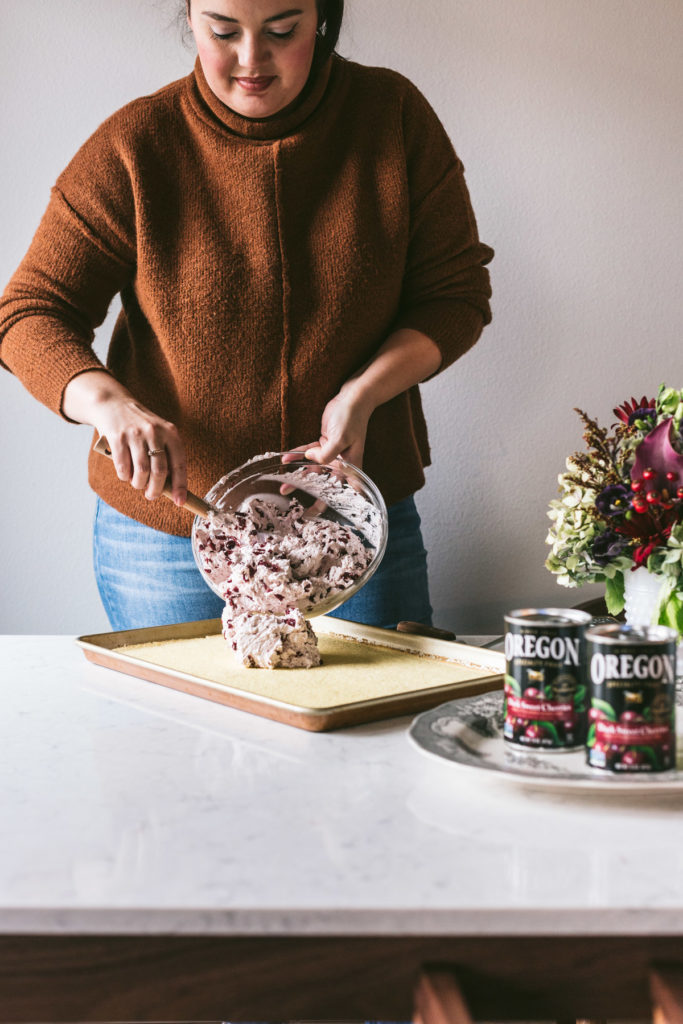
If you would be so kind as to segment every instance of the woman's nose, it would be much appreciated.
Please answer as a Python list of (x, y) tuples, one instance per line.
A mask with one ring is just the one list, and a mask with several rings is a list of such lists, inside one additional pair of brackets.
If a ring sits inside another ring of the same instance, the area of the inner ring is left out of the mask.
[(240, 41), (238, 52), (238, 59), (241, 67), (245, 70), (258, 70), (268, 56), (268, 50), (267, 43), (259, 33), (254, 33), (244, 32)]

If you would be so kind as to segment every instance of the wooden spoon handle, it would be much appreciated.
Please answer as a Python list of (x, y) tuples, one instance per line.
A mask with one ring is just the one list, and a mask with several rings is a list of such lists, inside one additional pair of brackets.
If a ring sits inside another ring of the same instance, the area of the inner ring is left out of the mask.
[[(213, 509), (211, 505), (203, 499), (188, 490), (186, 500), (182, 507), (187, 510), (196, 515), (206, 518)], [(101, 435), (93, 447), (95, 451), (111, 459), (112, 453), (105, 436)], [(167, 481), (162, 492), (164, 497), (173, 500), (172, 491)]]

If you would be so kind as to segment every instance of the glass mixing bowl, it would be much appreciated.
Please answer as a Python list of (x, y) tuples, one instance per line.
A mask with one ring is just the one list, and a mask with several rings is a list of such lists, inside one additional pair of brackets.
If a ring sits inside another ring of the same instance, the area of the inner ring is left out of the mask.
[[(254, 498), (265, 499), (286, 512), (293, 498), (306, 510), (305, 517), (333, 521), (351, 530), (373, 554), (361, 575), (346, 587), (312, 604), (302, 600), (297, 604), (304, 615), (310, 617), (328, 612), (340, 605), (364, 586), (378, 568), (386, 548), (388, 523), (385, 502), (373, 481), (358, 468), (339, 459), (328, 465), (319, 465), (306, 459), (299, 452), (269, 453), (255, 458), (232, 471), (218, 481), (206, 495), (206, 500), (218, 511), (240, 512)], [(219, 586), (209, 576), (200, 558), (198, 532), (203, 530), (206, 521), (197, 515), (192, 528), (192, 550), (197, 566), (213, 591), (224, 598)]]

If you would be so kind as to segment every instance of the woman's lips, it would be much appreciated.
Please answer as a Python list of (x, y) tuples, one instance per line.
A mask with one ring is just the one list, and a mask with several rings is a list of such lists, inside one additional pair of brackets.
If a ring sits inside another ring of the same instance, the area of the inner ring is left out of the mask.
[(257, 93), (264, 92), (272, 83), (275, 79), (275, 76), (259, 76), (257, 77), (235, 77), (235, 81), (239, 84), (242, 89), (250, 93)]

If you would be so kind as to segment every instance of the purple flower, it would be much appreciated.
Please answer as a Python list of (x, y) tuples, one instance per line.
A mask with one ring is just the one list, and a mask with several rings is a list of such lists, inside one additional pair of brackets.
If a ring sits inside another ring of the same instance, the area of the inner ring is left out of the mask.
[(628, 423), (629, 426), (633, 425), (637, 420), (647, 423), (649, 422), (652, 427), (655, 425), (657, 416), (656, 409), (649, 407), (642, 407), (637, 409), (629, 416)]
[(595, 504), (598, 511), (603, 515), (615, 517), (621, 517), (629, 510), (632, 497), (632, 493), (629, 488), (623, 485), (618, 484), (609, 486), (599, 493), (595, 500)]
[(674, 449), (671, 442), (672, 418), (664, 420), (649, 433), (636, 449), (635, 460), (631, 472), (631, 481), (640, 481), (644, 479), (643, 474), (649, 470), (652, 474), (647, 477), (648, 490), (654, 489), (660, 491), (664, 488), (675, 491), (683, 482), (683, 456)]
[(594, 538), (591, 553), (594, 560), (598, 565), (606, 565), (615, 558), (619, 556), (628, 545), (628, 540), (621, 536), (610, 530), (606, 530)]

